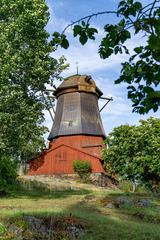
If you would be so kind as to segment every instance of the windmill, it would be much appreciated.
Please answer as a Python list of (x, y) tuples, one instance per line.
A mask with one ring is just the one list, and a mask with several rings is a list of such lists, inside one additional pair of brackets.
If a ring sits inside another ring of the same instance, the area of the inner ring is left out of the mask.
[[(78, 159), (90, 161), (93, 173), (103, 173), (104, 171), (102, 166), (101, 151), (103, 147), (103, 141), (105, 138), (105, 133), (101, 118), (100, 113), (113, 98), (102, 97), (103, 94), (97, 86), (91, 76), (76, 74), (65, 79), (58, 87), (53, 90), (48, 90), (48, 92), (52, 92), (54, 100), (57, 99), (56, 110), (52, 105), (52, 109), (55, 115), (51, 115), (53, 122), (52, 128), (48, 138), (49, 142), (49, 148), (41, 153), (41, 155), (33, 159), (29, 163), (29, 175), (50, 174), (70, 174), (74, 173), (73, 166), (73, 161)], [(104, 99), (106, 102), (99, 111), (98, 99)], [(44, 93), (50, 96), (47, 92)]]

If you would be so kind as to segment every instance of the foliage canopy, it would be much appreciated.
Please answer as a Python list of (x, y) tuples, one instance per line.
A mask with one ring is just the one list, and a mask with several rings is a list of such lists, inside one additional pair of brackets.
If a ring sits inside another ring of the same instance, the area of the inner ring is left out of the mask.
[(136, 180), (145, 184), (149, 186), (158, 184), (160, 180), (160, 163), (159, 159), (160, 153), (160, 119), (149, 118), (148, 120), (140, 120), (140, 126), (134, 126), (124, 125), (114, 128), (113, 132), (107, 137), (106, 142), (108, 144), (108, 148), (105, 149), (103, 153), (103, 159), (104, 159), (107, 171), (111, 173), (117, 174), (123, 178), (131, 180), (135, 182)]
[(46, 132), (46, 128), (41, 125), (44, 119), (42, 111), (46, 108), (43, 98), (43, 92), (46, 88), (46, 84), (54, 85), (53, 84), (54, 79), (58, 77), (62, 70), (66, 67), (63, 57), (58, 60), (54, 59), (50, 54), (56, 49), (50, 44), (49, 35), (45, 29), (47, 23), (49, 19), (49, 15), (47, 6), (44, 0), (1, 0), (0, 3), (0, 82), (0, 168), (3, 172), (3, 162), (6, 158), (6, 155), (11, 161), (24, 160), (30, 157), (38, 151), (44, 146), (44, 141), (42, 135)]

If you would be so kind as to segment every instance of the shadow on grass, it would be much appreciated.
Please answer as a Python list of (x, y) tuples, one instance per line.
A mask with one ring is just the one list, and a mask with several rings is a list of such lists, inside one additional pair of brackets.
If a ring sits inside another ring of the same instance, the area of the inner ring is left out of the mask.
[[(20, 198), (37, 199), (58, 199), (67, 197), (75, 195), (83, 195), (90, 194), (90, 191), (85, 189), (75, 190), (67, 189), (69, 190), (45, 190), (47, 191), (39, 190), (29, 190), (21, 188), (16, 188), (18, 189), (14, 189), (10, 191), (7, 197), (8, 198)], [(5, 195), (4, 198), (6, 197)]]
[(101, 199), (101, 203), (104, 208), (111, 203), (113, 207), (112, 211), (114, 212), (122, 218), (127, 219), (127, 218), (133, 221), (145, 222), (147, 223), (156, 224), (160, 224), (160, 201), (159, 196), (154, 194), (150, 192), (151, 193), (111, 193), (107, 195)]
[(130, 197), (134, 199), (135, 198), (146, 198), (150, 199), (148, 198), (154, 199), (152, 198), (159, 199), (160, 199), (160, 193), (146, 192), (120, 192), (122, 193), (118, 192), (119, 193), (115, 192), (111, 192), (113, 193), (106, 194), (106, 197), (112, 197), (114, 198), (123, 196)]

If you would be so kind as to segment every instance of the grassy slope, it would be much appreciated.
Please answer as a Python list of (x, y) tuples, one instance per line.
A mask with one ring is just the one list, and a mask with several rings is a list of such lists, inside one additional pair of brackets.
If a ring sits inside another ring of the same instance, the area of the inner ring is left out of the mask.
[[(51, 193), (31, 191), (25, 191), (13, 192), (10, 197), (0, 199), (0, 221), (2, 222), (11, 221), (12, 217), (19, 216), (23, 214), (44, 215), (67, 215), (71, 214), (84, 219), (88, 226), (88, 230), (85, 235), (83, 235), (81, 239), (92, 240), (110, 239), (111, 240), (156, 240), (160, 239), (160, 210), (156, 207), (152, 207), (145, 209), (138, 208), (136, 209), (131, 208), (119, 209), (110, 209), (106, 208), (104, 202), (100, 199), (105, 198), (113, 199), (115, 195), (123, 194), (117, 191), (105, 190), (92, 190), (90, 191), (85, 189), (83, 190), (71, 190), (55, 191)], [(160, 205), (160, 199), (151, 197), (152, 201)], [(142, 213), (145, 217), (142, 219), (135, 217), (137, 213)], [(156, 224), (150, 223), (150, 217), (158, 219)]]

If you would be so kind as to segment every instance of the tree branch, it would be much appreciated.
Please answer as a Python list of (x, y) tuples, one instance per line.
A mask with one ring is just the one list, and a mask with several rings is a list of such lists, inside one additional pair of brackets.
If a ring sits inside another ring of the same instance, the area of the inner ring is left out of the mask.
[(90, 19), (99, 15), (110, 14), (117, 14), (117, 12), (115, 11), (104, 11), (102, 12), (94, 13), (81, 18), (67, 25), (62, 32), (63, 35), (65, 31), (70, 27), (76, 24), (77, 23), (78, 23), (83, 20), (87, 20), (87, 22), (88, 24), (90, 20), (92, 20)]
[[(156, 3), (160, 2), (160, 0), (157, 0), (149, 4), (146, 5), (145, 7), (142, 8), (142, 14), (141, 15), (139, 15), (138, 19), (140, 19), (144, 14), (147, 13), (148, 11), (152, 9), (153, 10), (153, 8), (159, 8), (159, 7), (154, 7)], [(144, 9), (148, 8), (148, 9), (143, 12)], [(151, 8), (150, 7), (151, 6)], [(149, 8), (148, 7), (149, 7)]]
[[(158, 0), (154, 0), (154, 1), (149, 13), (149, 18), (151, 21), (151, 18), (152, 12), (157, 1)], [(154, 31), (152, 23), (151, 24), (151, 30), (154, 35)]]
[[(62, 32), (62, 34), (64, 34), (66, 30), (70, 27), (71, 27), (77, 23), (78, 23), (83, 20), (87, 20), (87, 23), (90, 23), (88, 22), (92, 19), (91, 18), (99, 16), (97, 15), (112, 14), (117, 14), (117, 11), (101, 11), (103, 12), (99, 12), (88, 15), (79, 19), (75, 21), (74, 21), (66, 26)], [(142, 8), (142, 11), (148, 7), (152, 6), (150, 7), (152, 8), (149, 8), (143, 12), (142, 13), (142, 14), (138, 16), (138, 20), (139, 19), (146, 13), (150, 10), (150, 12), (149, 16), (154, 8), (158, 8), (160, 7), (155, 7), (155, 4), (159, 2), (160, 2), (160, 0), (155, 0), (153, 1), (155, 2), (148, 4)]]

